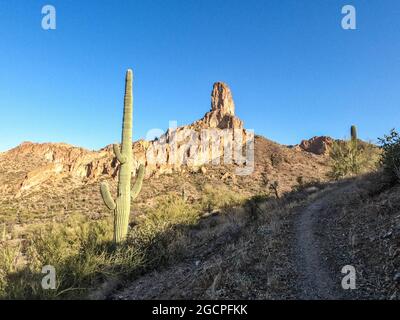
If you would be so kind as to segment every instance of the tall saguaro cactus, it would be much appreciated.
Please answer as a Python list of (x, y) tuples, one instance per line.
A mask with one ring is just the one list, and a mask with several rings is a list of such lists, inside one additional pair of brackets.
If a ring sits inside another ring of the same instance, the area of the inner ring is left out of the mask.
[(126, 74), (125, 87), (124, 105), (121, 147), (115, 144), (113, 148), (116, 157), (120, 164), (118, 187), (118, 195), (116, 200), (114, 201), (111, 195), (107, 183), (102, 183), (100, 188), (102, 197), (106, 205), (109, 209), (114, 211), (114, 243), (119, 243), (125, 240), (127, 235), (130, 211), (131, 199), (135, 199), (141, 190), (144, 173), (144, 166), (140, 165), (138, 172), (136, 181), (131, 192), (131, 180), (133, 156), (132, 153), (132, 118), (133, 108), (132, 85), (132, 70), (128, 69)]

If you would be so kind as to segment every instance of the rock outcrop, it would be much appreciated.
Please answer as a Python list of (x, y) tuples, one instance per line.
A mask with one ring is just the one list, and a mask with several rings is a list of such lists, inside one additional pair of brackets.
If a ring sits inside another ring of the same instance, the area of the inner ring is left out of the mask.
[[(211, 95), (211, 110), (201, 119), (189, 125), (175, 128), (170, 128), (160, 137), (152, 141), (138, 140), (133, 145), (133, 175), (141, 163), (146, 166), (146, 176), (157, 175), (182, 170), (185, 166), (196, 171), (206, 164), (234, 164), (240, 166), (246, 165), (246, 144), (254, 138), (254, 134), (245, 130), (242, 121), (235, 116), (235, 107), (232, 95), (228, 86), (221, 82), (216, 82), (213, 87)], [(29, 159), (28, 163), (35, 163), (32, 168), (26, 167), (27, 172), (24, 179), (20, 185), (20, 191), (26, 191), (56, 176), (69, 176), (85, 181), (98, 179), (103, 176), (115, 178), (119, 169), (119, 165), (114, 156), (111, 145), (97, 151), (91, 151), (64, 144), (36, 144), (27, 142), (22, 144), (8, 153), (8, 157), (15, 157), (19, 160), (27, 158), (35, 158), (35, 162)]]
[(329, 137), (325, 136), (317, 136), (307, 140), (302, 140), (298, 147), (303, 150), (309, 152), (319, 155), (327, 155), (333, 142), (333, 139)]
[[(112, 176), (116, 175), (117, 167), (111, 156), (111, 151), (106, 148), (99, 151), (90, 151), (85, 149), (62, 143), (39, 143), (25, 142), (1, 155), (1, 161), (3, 164), (1, 170), (8, 171), (13, 171), (15, 163), (18, 167), (19, 171), (25, 172), (24, 178), (20, 184), (20, 192), (26, 191), (47, 181), (58, 177), (69, 176), (81, 180), (96, 178), (104, 174)], [(5, 163), (7, 166), (3, 167)]]
[(203, 118), (190, 125), (174, 128), (169, 128), (166, 133), (159, 138), (148, 143), (142, 141), (140, 147), (135, 150), (135, 156), (137, 163), (135, 167), (144, 162), (146, 166), (146, 170), (149, 175), (153, 172), (162, 173), (169, 173), (176, 170), (180, 171), (182, 166), (187, 166), (191, 168), (195, 168), (212, 163), (217, 164), (221, 163), (242, 165), (245, 164), (244, 155), (245, 151), (244, 148), (246, 144), (254, 138), (254, 135), (243, 128), (243, 122), (234, 115), (235, 109), (233, 98), (229, 87), (220, 81), (214, 84), (211, 96), (211, 110), (207, 112)]
[(240, 119), (235, 116), (235, 106), (231, 92), (229, 88), (225, 83), (221, 82), (216, 82), (213, 86), (211, 97), (211, 110), (205, 114), (203, 118), (195, 123), (195, 125), (205, 128), (232, 129), (243, 129), (243, 123)]

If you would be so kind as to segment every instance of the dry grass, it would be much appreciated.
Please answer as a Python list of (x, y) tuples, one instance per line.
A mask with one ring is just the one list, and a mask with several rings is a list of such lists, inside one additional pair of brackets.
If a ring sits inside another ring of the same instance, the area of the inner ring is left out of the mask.
[[(197, 227), (205, 203), (222, 210), (230, 205), (237, 205), (239, 197), (225, 189), (219, 190), (206, 191), (201, 199), (193, 203), (185, 201), (179, 194), (160, 197), (139, 216), (135, 217), (126, 243), (115, 250), (109, 241), (112, 237), (112, 220), (109, 216), (96, 219), (77, 213), (62, 218), (58, 221), (54, 219), (30, 225), (23, 230), (23, 238), (11, 234), (11, 228), (7, 228), (7, 241), (1, 242), (0, 271), (0, 297), (14, 299), (18, 298), (51, 299), (84, 297), (105, 282), (111, 282), (128, 276), (133, 277), (165, 264), (177, 262), (187, 251), (190, 229)], [(54, 265), (57, 275), (57, 290), (42, 290), (41, 285), (41, 268), (46, 265)], [(215, 198), (218, 193), (223, 193), (224, 197)]]
[(288, 224), (287, 219), (292, 211), (307, 199), (308, 193), (304, 190), (285, 195), (279, 200), (262, 195), (247, 200), (240, 206), (228, 208), (215, 214), (202, 219), (192, 228), (185, 233), (185, 247), (180, 260), (174, 261), (127, 284), (127, 288), (114, 294), (112, 298), (121, 299), (261, 299), (292, 298), (292, 292), (288, 285), (286, 277), (291, 264), (289, 260), (287, 242), (281, 235), (287, 232)]

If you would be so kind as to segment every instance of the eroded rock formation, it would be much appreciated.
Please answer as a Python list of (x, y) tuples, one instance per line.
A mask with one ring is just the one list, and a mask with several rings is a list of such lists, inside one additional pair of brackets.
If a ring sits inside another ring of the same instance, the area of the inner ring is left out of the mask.
[[(144, 164), (146, 168), (146, 176), (168, 173), (182, 170), (183, 166), (196, 170), (207, 164), (225, 164), (248, 165), (248, 159), (246, 155), (246, 146), (252, 141), (254, 134), (243, 129), (243, 122), (235, 116), (235, 107), (232, 95), (228, 86), (221, 82), (216, 82), (213, 87), (211, 95), (211, 110), (201, 119), (189, 125), (175, 128), (170, 128), (160, 137), (152, 141), (139, 140), (133, 144), (134, 161), (133, 166), (133, 175), (140, 164)], [(14, 156), (19, 157), (29, 157), (30, 153), (37, 159), (35, 167), (30, 169), (21, 183), (21, 191), (26, 191), (55, 176), (67, 175), (84, 180), (98, 179), (102, 176), (116, 177), (120, 166), (114, 157), (111, 145), (97, 151), (90, 151), (63, 144), (42, 144), (24, 143), (15, 149)]]
[(204, 128), (234, 129), (243, 129), (243, 123), (240, 119), (235, 116), (235, 106), (231, 92), (229, 88), (226, 84), (221, 82), (216, 82), (213, 86), (211, 97), (211, 110), (205, 114), (203, 118), (194, 124)]

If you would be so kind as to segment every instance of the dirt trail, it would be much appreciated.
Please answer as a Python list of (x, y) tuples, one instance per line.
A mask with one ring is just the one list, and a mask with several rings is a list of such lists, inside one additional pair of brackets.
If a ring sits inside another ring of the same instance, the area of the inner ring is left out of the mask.
[[(295, 257), (294, 258), (298, 276), (298, 282), (296, 285), (299, 291), (298, 299), (305, 299), (309, 300), (316, 299), (340, 299), (344, 298), (343, 291), (340, 286), (337, 275), (341, 270), (330, 270), (322, 251), (322, 243), (326, 238), (321, 230), (325, 222), (324, 215), (328, 210), (328, 208), (339, 194), (347, 192), (353, 185), (340, 184), (340, 185), (327, 189), (310, 204), (299, 212), (294, 222), (294, 240), (293, 244)], [(333, 252), (336, 244), (332, 243), (329, 246)]]
[[(279, 299), (324, 300), (349, 298), (348, 294), (341, 287), (342, 274), (338, 267), (328, 264), (327, 254), (335, 259), (341, 256), (341, 250), (326, 232), (334, 232), (335, 222), (335, 203), (340, 196), (354, 189), (354, 183), (348, 181), (336, 183), (310, 196), (306, 204), (300, 205), (289, 214), (283, 206), (275, 212), (265, 211), (265, 216), (269, 214), (280, 222), (280, 227), (272, 227), (271, 221), (250, 228), (245, 224), (229, 228), (225, 228), (218, 239), (207, 241), (201, 247), (196, 244), (202, 236), (195, 237), (195, 247), (189, 251), (193, 254), (174, 265), (169, 265), (144, 275), (112, 293), (106, 298), (113, 299), (194, 299), (243, 298), (241, 286), (245, 277), (249, 289), (248, 297), (255, 298)], [(240, 259), (234, 259), (235, 263), (227, 262), (231, 254), (239, 255)], [(207, 225), (198, 230), (207, 230), (213, 224), (209, 221)], [(243, 247), (243, 243), (249, 244)]]

